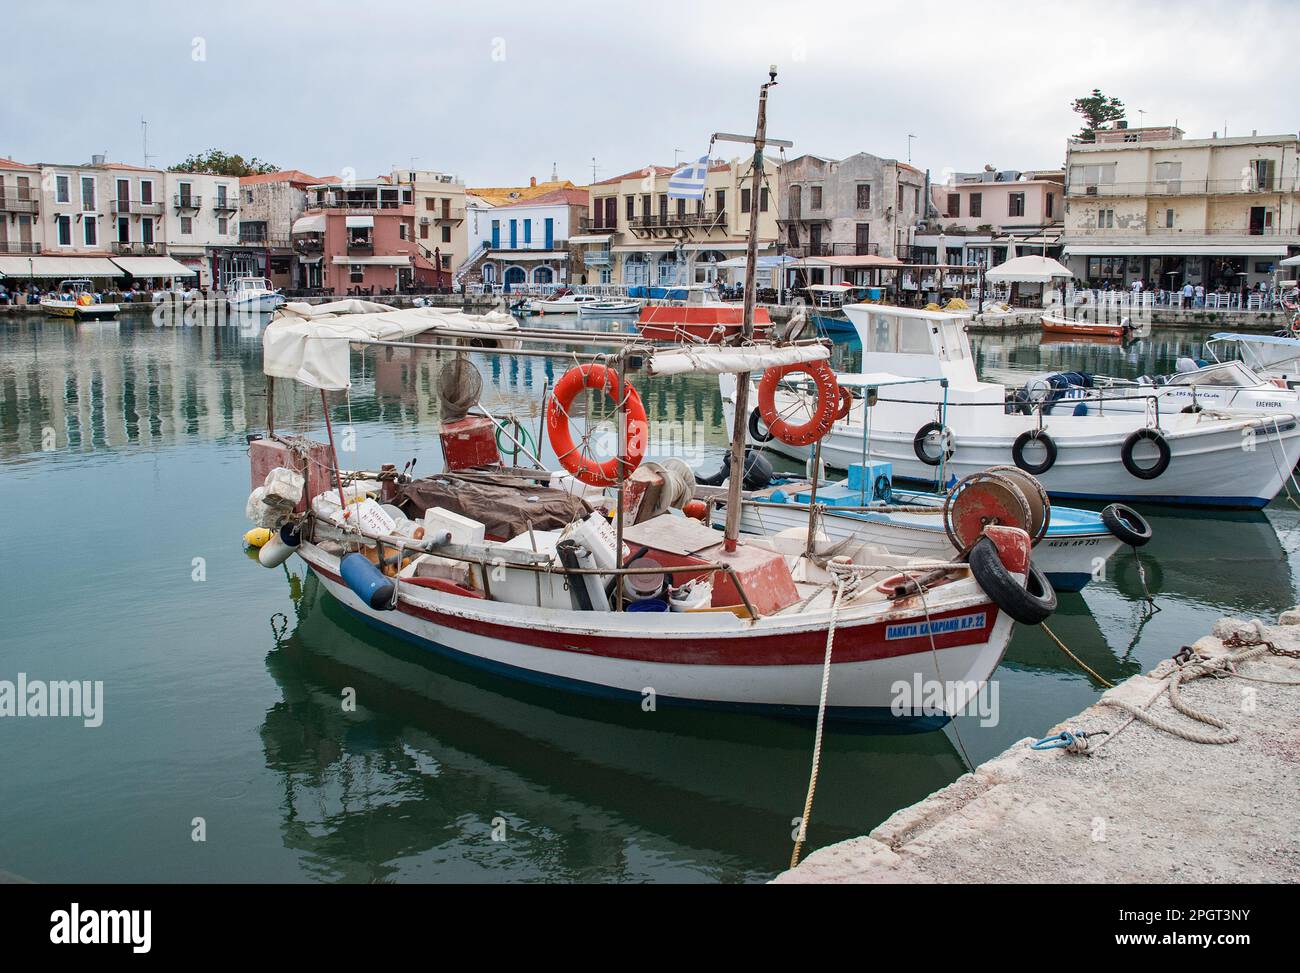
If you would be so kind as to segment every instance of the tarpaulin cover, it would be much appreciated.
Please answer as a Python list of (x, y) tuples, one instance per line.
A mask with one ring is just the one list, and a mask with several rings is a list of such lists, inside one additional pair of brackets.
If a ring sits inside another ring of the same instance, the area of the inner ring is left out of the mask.
[(358, 300), (345, 300), (314, 306), (294, 301), (285, 305), (263, 333), (263, 370), (266, 375), (293, 379), (315, 388), (340, 391), (350, 387), (350, 341), (403, 340), (430, 330), (449, 328), (461, 331), (499, 332), (518, 329), (518, 324), (511, 316), (497, 312), (481, 315), (470, 315), (463, 312), (430, 307), (399, 309), (377, 303)]
[(452, 476), (429, 477), (398, 486), (396, 503), (410, 519), (419, 519), (430, 507), (441, 507), (482, 523), (489, 538), (508, 540), (527, 532), (530, 525), (534, 531), (557, 530), (591, 513), (591, 507), (581, 498), (550, 487), (524, 485), (512, 477), (466, 479)]

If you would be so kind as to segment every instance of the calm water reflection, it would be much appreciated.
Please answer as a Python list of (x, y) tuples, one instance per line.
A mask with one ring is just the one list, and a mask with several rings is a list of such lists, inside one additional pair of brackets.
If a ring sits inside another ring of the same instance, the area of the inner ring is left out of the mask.
[[(519, 686), (428, 656), (351, 618), (297, 569), (265, 572), (239, 550), (248, 480), (244, 434), (261, 429), (266, 407), (258, 338), (232, 329), (155, 329), (146, 318), (76, 326), (27, 317), (0, 322), (0, 500), (8, 512), (13, 555), (0, 562), (0, 595), (7, 607), (0, 678), (103, 679), (105, 724), (93, 731), (69, 720), (4, 720), (0, 813), (0, 869), (42, 880), (760, 880), (782, 868), (807, 783), (810, 725), (723, 714), (641, 710)], [(1053, 629), (1090, 665), (1111, 680), (1151, 667), (1224, 613), (1271, 614), (1295, 602), (1296, 512), (1279, 502), (1257, 515), (1149, 511), (1157, 535), (1142, 557), (1163, 612), (1145, 617), (1132, 554), (1117, 556), (1108, 579), (1062, 601)], [(815, 846), (867, 831), (895, 809), (928, 793), (1019, 738), (1035, 734), (1095, 699), (1098, 690), (1037, 630), (1020, 630), (999, 673), (1000, 721), (987, 728), (968, 718), (942, 733), (878, 738), (831, 729), (810, 836)], [(419, 457), (418, 471), (438, 470), (436, 360), (409, 351), (356, 356), (357, 388), (332, 403), (334, 422), (357, 429), (357, 465)], [(976, 337), (981, 371), (1013, 381), (1032, 371), (1079, 367), (1121, 375), (1168, 370), (1201, 336), (1176, 334), (1133, 346), (1041, 345), (1037, 338)], [(712, 471), (728, 442), (714, 383), (681, 377), (638, 383), (656, 427), (657, 443)], [(564, 371), (563, 364), (480, 358), (487, 407), (538, 423), (542, 389)], [(321, 433), (320, 400), (282, 387), (276, 396), (281, 429)], [(847, 343), (835, 349), (839, 367), (858, 368), (859, 350)], [(349, 686), (357, 691), (357, 712), (343, 712), (339, 695)], [(207, 820), (208, 842), (189, 840), (194, 817)], [(493, 822), (504, 823), (507, 841), (492, 841)]]

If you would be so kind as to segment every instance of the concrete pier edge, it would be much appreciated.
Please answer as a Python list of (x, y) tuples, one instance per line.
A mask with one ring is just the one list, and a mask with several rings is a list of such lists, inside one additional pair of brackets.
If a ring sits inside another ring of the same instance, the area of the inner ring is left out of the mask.
[[(866, 835), (820, 848), (773, 883), (1125, 883), (1148, 882), (1273, 883), (1300, 881), (1300, 826), (1296, 825), (1297, 789), (1300, 784), (1300, 687), (1228, 677), (1184, 682), (1181, 697), (1193, 707), (1226, 721), (1242, 738), (1234, 744), (1196, 744), (1136, 721), (1088, 755), (1032, 750), (1027, 737), (921, 801), (896, 812)], [(1065, 729), (1117, 731), (1129, 714), (1102, 701), (1116, 697), (1138, 706), (1151, 704), (1151, 713), (1192, 731), (1217, 732), (1174, 711), (1163, 692), (1172, 663), (1165, 661), (1152, 672), (1129, 677), (1082, 712), (1042, 731), (1044, 738)], [(1234, 634), (1267, 640), (1283, 650), (1300, 650), (1300, 607), (1283, 612), (1277, 626), (1224, 617), (1194, 647), (1209, 657), (1233, 651), (1222, 643)], [(1300, 681), (1300, 659), (1269, 654), (1241, 665), (1241, 673), (1262, 679)]]

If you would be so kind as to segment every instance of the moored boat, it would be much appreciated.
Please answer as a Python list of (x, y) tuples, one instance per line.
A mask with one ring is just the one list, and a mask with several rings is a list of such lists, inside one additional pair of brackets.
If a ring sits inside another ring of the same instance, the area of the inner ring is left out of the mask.
[(638, 314), (643, 306), (643, 302), (638, 300), (602, 299), (601, 300), (584, 302), (579, 305), (578, 312), (580, 316), (618, 316)]
[(1061, 334), (1098, 338), (1125, 338), (1135, 333), (1136, 329), (1126, 317), (1121, 323), (1097, 322), (1070, 319), (1056, 315), (1045, 314), (1040, 317), (1044, 333)]
[(69, 279), (60, 282), (57, 295), (48, 295), (40, 300), (40, 307), (48, 316), (81, 320), (109, 319), (115, 316), (121, 308), (115, 303), (95, 302), (92, 282), (87, 279)]
[(270, 281), (262, 277), (247, 276), (235, 278), (230, 282), (226, 292), (227, 301), (231, 309), (238, 312), (249, 312), (258, 313), (275, 311), (285, 303), (285, 299), (281, 293), (271, 285)]
[(570, 293), (550, 298), (533, 298), (525, 302), (522, 306), (522, 310), (526, 313), (578, 313), (582, 306), (602, 301), (604, 299), (592, 294)]
[[(636, 324), (643, 337), (653, 340), (719, 343), (739, 335), (743, 330), (743, 310), (741, 306), (723, 302), (714, 287), (700, 285), (684, 288), (685, 297), (683, 301), (649, 304), (641, 309)], [(753, 312), (753, 331), (756, 336), (765, 337), (771, 329), (771, 318), (766, 308), (756, 307)]]

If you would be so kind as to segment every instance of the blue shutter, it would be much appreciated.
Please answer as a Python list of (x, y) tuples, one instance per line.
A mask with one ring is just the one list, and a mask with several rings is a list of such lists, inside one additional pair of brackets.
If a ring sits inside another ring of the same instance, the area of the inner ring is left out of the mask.
[(531, 244), (531, 229), (532, 219), (525, 219), (523, 222), (523, 242), (526, 247)]
[(495, 250), (500, 248), (500, 220), (493, 220), (491, 224), (491, 245)]
[(548, 250), (553, 249), (554, 243), (554, 218), (545, 218), (545, 248)]
[(511, 249), (515, 249), (518, 245), (517, 231), (518, 219), (511, 219), (509, 222), (509, 245)]

